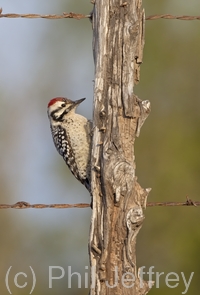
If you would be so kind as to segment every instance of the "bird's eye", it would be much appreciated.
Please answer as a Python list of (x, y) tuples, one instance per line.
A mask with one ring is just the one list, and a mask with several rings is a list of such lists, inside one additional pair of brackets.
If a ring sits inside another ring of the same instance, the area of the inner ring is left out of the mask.
[(64, 103), (60, 106), (65, 107), (67, 105)]

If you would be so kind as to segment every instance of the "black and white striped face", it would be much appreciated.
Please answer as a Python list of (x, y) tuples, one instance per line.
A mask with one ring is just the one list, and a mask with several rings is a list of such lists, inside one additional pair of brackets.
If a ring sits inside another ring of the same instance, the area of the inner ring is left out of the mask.
[(63, 121), (68, 113), (72, 111), (75, 111), (76, 107), (83, 101), (86, 99), (84, 98), (83, 98), (79, 100), (73, 101), (69, 99), (61, 97), (59, 97), (51, 99), (48, 105), (48, 114), (50, 122), (54, 121), (55, 122), (63, 122)]

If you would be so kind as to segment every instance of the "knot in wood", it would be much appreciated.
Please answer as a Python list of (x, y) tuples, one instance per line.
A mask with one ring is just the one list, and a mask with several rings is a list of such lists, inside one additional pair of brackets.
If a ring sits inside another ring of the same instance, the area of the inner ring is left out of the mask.
[(143, 220), (144, 220), (144, 216), (142, 208), (140, 206), (136, 206), (136, 207), (130, 209), (127, 214), (126, 219), (128, 229), (131, 229), (132, 225), (136, 224), (139, 225), (140, 225)]
[(116, 164), (114, 169), (113, 172), (113, 186), (115, 193), (115, 201), (118, 202), (119, 202), (121, 194), (123, 196), (127, 194), (132, 191), (134, 183), (135, 171), (133, 167), (129, 163), (124, 161), (125, 162), (120, 162)]

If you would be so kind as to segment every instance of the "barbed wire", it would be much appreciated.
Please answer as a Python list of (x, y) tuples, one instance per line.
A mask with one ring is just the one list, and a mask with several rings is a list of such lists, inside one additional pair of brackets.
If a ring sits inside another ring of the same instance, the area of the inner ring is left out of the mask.
[[(48, 19), (63, 19), (70, 18), (79, 20), (82, 19), (87, 18), (91, 18), (91, 14), (89, 15), (79, 14), (71, 12), (68, 13), (64, 12), (63, 13), (59, 15), (55, 14), (44, 14), (46, 15), (38, 14), (25, 14), (9, 13), (3, 14), (2, 11), (3, 11), (1, 7), (0, 9), (0, 18), (28, 18), (33, 19), (37, 18)], [(200, 16), (188, 16), (186, 15), (178, 16), (167, 14), (161, 14), (159, 15), (153, 15), (146, 17), (146, 20), (168, 19), (185, 20), (200, 20)]]
[(188, 16), (186, 15), (178, 16), (167, 14), (162, 14), (158, 15), (153, 15), (146, 17), (146, 20), (150, 20), (165, 19), (169, 19), (184, 20), (200, 20), (200, 16)]
[(76, 14), (78, 13), (68, 12), (70, 13), (63, 12), (63, 13), (59, 15), (55, 14), (47, 14), (43, 15), (39, 14), (23, 14), (9, 13), (3, 14), (2, 12), (2, 8), (0, 8), (0, 18), (28, 18), (32, 19), (36, 18), (51, 19), (60, 19), (71, 18), (79, 20), (80, 19), (86, 18), (90, 18), (91, 16), (92, 15)]
[[(86, 208), (91, 207), (91, 204), (86, 203), (68, 204), (31, 204), (27, 202), (21, 201), (11, 205), (7, 204), (0, 204), (0, 209), (28, 209), (30, 208), (37, 209), (52, 208), (57, 209), (76, 208)], [(164, 206), (200, 206), (200, 202), (199, 201), (195, 201), (195, 202), (188, 198), (186, 198), (186, 202), (149, 202), (147, 203), (147, 207)]]
[(74, 208), (86, 208), (91, 206), (91, 205), (86, 203), (68, 204), (31, 204), (27, 202), (23, 201), (20, 201), (16, 203), (11, 205), (9, 204), (0, 204), (0, 209), (27, 209), (32, 208), (36, 209), (53, 208), (57, 209)]

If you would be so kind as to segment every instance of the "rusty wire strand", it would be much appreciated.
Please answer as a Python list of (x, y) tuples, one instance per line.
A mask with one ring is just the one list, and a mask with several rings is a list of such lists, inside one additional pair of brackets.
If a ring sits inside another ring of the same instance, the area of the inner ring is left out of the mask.
[(71, 204), (31, 204), (27, 202), (23, 201), (20, 201), (16, 203), (11, 205), (7, 204), (0, 204), (0, 209), (27, 209), (32, 208), (36, 209), (51, 208), (61, 209), (70, 208), (85, 208), (90, 207), (90, 204), (85, 203)]
[(146, 20), (150, 20), (165, 19), (169, 19), (184, 20), (200, 20), (200, 16), (188, 16), (186, 15), (178, 16), (167, 14), (163, 14), (159, 15), (153, 15), (146, 17)]
[(36, 18), (49, 19), (60, 19), (71, 18), (79, 20), (80, 19), (86, 18), (90, 18), (92, 16), (88, 15), (78, 14), (72, 12), (68, 13), (63, 12), (61, 15), (51, 14), (47, 14), (43, 15), (39, 14), (20, 14), (12, 13), (2, 14), (0, 10), (0, 18), (28, 18), (32, 19)]
[[(60, 19), (71, 18), (79, 20), (82, 19), (87, 18), (91, 18), (91, 15), (78, 14), (71, 12), (68, 13), (64, 12), (63, 13), (59, 15), (53, 14), (47, 14), (43, 15), (39, 14), (23, 14), (9, 13), (3, 14), (2, 12), (2, 8), (0, 8), (0, 18), (28, 18), (32, 19), (36, 18), (49, 19)], [(187, 20), (200, 20), (200, 16), (188, 16), (186, 15), (178, 16), (167, 14), (160, 14), (158, 15), (153, 15), (146, 17), (146, 20), (168, 19)]]
[[(86, 208), (91, 207), (91, 205), (87, 203), (67, 204), (32, 204), (22, 201), (20, 201), (15, 204), (11, 205), (7, 204), (0, 204), (0, 209), (26, 209), (30, 208), (37, 209), (52, 208), (57, 209), (76, 208)], [(151, 202), (147, 203), (147, 207), (164, 206), (200, 206), (200, 202), (199, 201), (195, 202), (190, 199), (187, 198), (186, 202)]]

